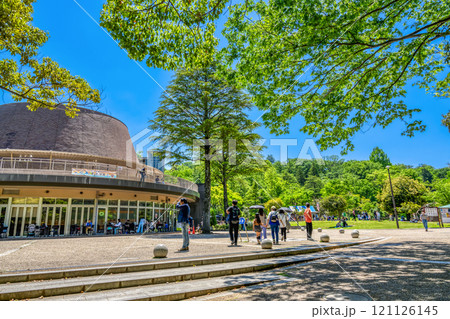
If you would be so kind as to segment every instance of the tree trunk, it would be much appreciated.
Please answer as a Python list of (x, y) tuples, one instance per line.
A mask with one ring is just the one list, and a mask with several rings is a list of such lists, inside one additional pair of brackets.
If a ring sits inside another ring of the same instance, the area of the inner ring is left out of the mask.
[(211, 194), (211, 165), (209, 157), (210, 153), (210, 146), (206, 145), (205, 148), (205, 193), (204, 204), (203, 219), (203, 223), (202, 232), (205, 233), (209, 233), (211, 232), (210, 223), (210, 216)]
[(222, 175), (223, 192), (224, 200), (224, 215), (226, 219), (226, 215), (227, 217), (226, 211), (229, 206), (227, 190), (227, 179), (225, 170), (225, 166), (223, 166)]

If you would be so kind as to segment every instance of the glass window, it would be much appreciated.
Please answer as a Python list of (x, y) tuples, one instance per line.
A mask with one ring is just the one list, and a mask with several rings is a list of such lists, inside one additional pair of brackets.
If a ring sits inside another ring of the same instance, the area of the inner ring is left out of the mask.
[(139, 203), (140, 208), (141, 207), (145, 207), (146, 203), (141, 201)]
[(53, 198), (43, 198), (43, 204), (55, 204), (55, 199)]
[(94, 200), (84, 200), (84, 205), (94, 205)]
[(109, 200), (109, 205), (112, 206), (117, 206), (118, 205), (118, 201), (116, 200)]
[(0, 204), (8, 204), (8, 199), (6, 198), (0, 198)]
[(66, 207), (62, 207), (61, 210), (60, 221), (59, 226), (60, 224), (59, 234), (64, 234), (65, 223), (66, 211)]
[(129, 218), (127, 218), (131, 221), (129, 222), (136, 222), (137, 218), (136, 213), (136, 208), (130, 208), (129, 211)]
[(6, 207), (0, 207), (0, 222), (4, 222), (4, 221), (6, 214)]
[(128, 201), (124, 200), (121, 200), (120, 203), (121, 206), (128, 206)]
[(13, 198), (12, 201), (13, 204), (25, 204), (26, 202), (26, 198)]
[(120, 211), (119, 217), (123, 223), (125, 221), (128, 219), (128, 208), (124, 207), (121, 206)]
[(73, 205), (81, 205), (83, 204), (83, 200), (81, 199), (73, 199), (72, 202)]
[(137, 219), (138, 223), (142, 218), (146, 218), (145, 209), (139, 209), (139, 215)]
[(133, 207), (137, 206), (137, 201), (130, 201), (129, 204), (129, 206), (135, 206)]
[(56, 204), (63, 204), (67, 205), (68, 203), (68, 199), (56, 199)]
[(107, 200), (98, 200), (98, 205), (107, 205)]
[(39, 204), (39, 198), (26, 198), (26, 203), (29, 204)]
[(117, 217), (117, 208), (115, 207), (109, 207), (108, 210), (108, 222), (112, 222), (116, 223)]

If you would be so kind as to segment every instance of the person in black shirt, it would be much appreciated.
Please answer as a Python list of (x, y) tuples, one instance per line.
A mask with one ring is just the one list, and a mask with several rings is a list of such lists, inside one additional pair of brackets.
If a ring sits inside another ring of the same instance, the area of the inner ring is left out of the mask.
[(237, 246), (238, 235), (239, 229), (239, 224), (240, 210), (237, 206), (237, 200), (233, 200), (232, 202), (232, 206), (227, 209), (227, 213), (229, 217), (229, 232), (231, 241), (231, 245), (233, 245)]

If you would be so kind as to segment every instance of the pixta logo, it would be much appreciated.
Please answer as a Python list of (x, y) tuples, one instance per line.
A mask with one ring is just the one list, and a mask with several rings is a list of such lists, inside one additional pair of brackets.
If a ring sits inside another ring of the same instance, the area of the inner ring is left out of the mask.
[[(247, 164), (251, 161), (255, 161), (259, 165), (267, 165), (262, 156), (262, 150), (267, 141), (264, 138), (253, 144), (247, 140), (238, 140), (232, 139), (228, 140), (216, 139), (197, 139), (193, 140), (192, 155), (192, 162), (198, 166), (203, 159), (211, 161), (224, 161), (224, 157), (229, 165), (238, 165)], [(299, 164), (305, 160), (316, 160), (319, 164), (323, 164), (323, 159), (318, 148), (313, 139), (305, 139), (302, 144), (296, 139), (269, 139), (269, 146), (280, 146), (280, 163), (286, 163), (288, 159), (288, 147), (302, 145), (301, 149), (296, 155), (296, 163)], [(205, 151), (206, 146), (209, 150), (207, 155)]]

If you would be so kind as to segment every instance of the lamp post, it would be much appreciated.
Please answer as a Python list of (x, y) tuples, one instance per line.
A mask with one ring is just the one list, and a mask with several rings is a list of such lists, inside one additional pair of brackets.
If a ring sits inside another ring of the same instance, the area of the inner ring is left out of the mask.
[(398, 220), (396, 208), (392, 185), (390, 173), (389, 168), (390, 170), (390, 165), (386, 166), (386, 167), (388, 171), (389, 180), (390, 184), (391, 194), (393, 205), (394, 213), (396, 221), (397, 227), (399, 230), (399, 225)]

